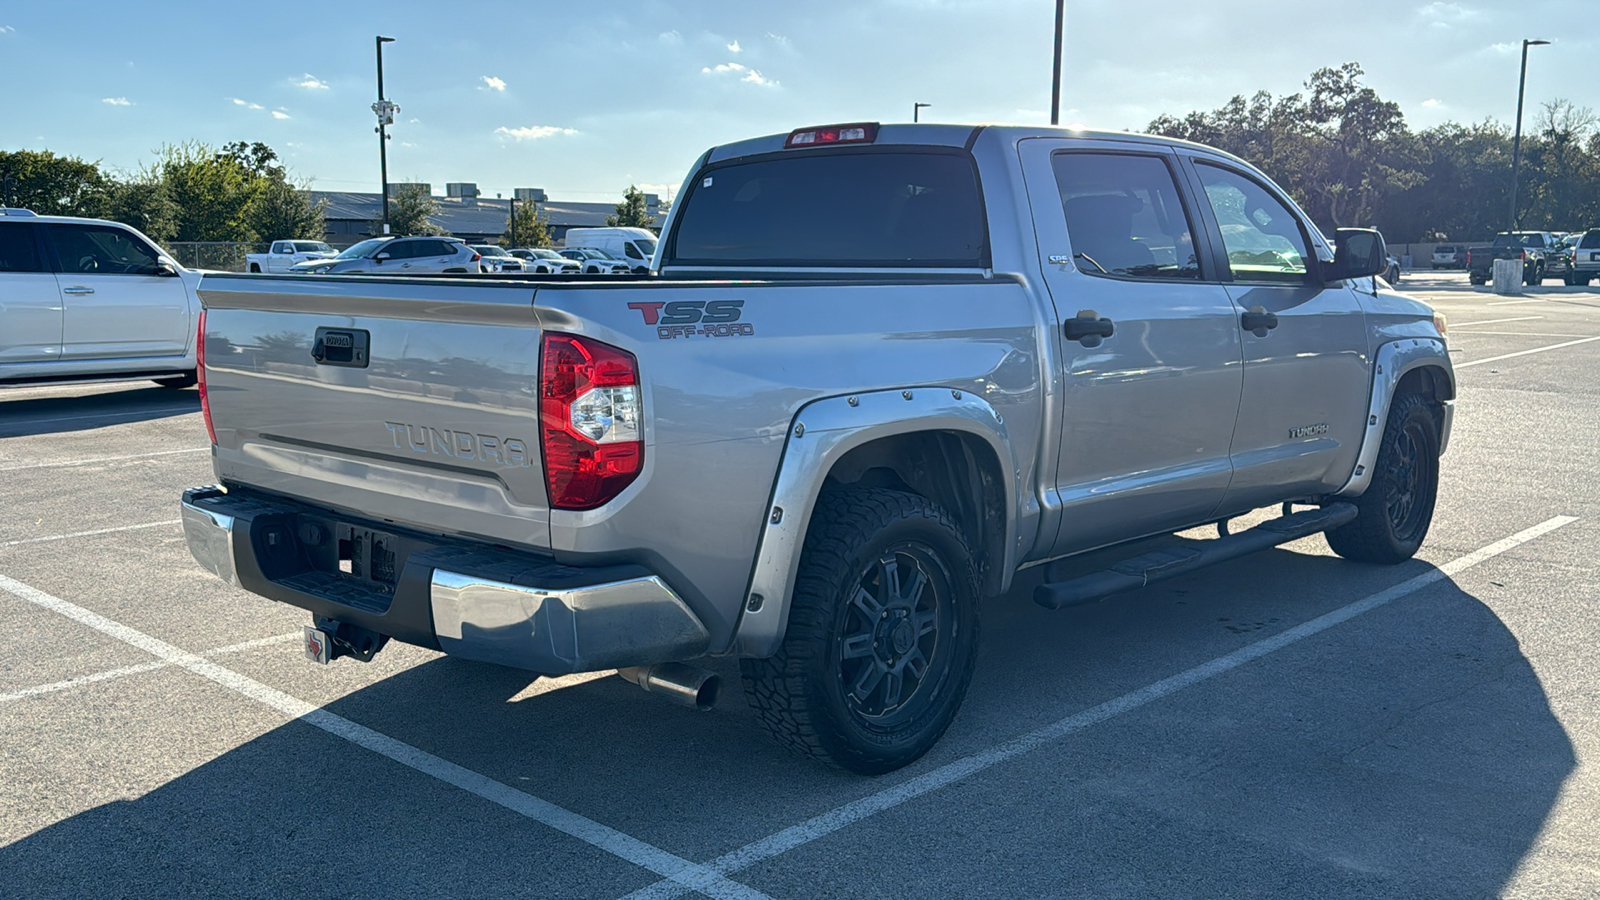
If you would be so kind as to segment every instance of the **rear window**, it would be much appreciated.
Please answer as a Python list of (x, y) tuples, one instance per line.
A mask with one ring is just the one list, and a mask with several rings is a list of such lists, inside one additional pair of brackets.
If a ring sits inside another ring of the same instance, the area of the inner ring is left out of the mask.
[(1447, 254), (1456, 252), (1456, 248), (1452, 245), (1441, 245), (1435, 248), (1435, 253)]
[(1583, 237), (1580, 246), (1581, 249), (1600, 249), (1600, 230), (1588, 231)]
[(684, 203), (668, 252), (667, 265), (755, 264), (781, 266), (932, 267), (981, 267), (987, 265), (986, 227), (974, 163), (962, 152), (875, 151), (789, 154), (703, 170)]

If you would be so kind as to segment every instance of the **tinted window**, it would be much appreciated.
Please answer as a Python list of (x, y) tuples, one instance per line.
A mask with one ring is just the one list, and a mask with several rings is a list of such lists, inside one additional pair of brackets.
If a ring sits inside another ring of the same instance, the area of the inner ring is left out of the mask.
[(147, 275), (155, 273), (159, 260), (157, 251), (124, 230), (107, 226), (52, 224), (48, 226), (61, 272), (90, 274), (126, 274)]
[(417, 242), (408, 240), (396, 240), (387, 243), (379, 249), (375, 256), (379, 253), (386, 253), (390, 259), (407, 259), (414, 258), (417, 254)]
[(627, 257), (638, 260), (644, 259), (644, 257), (636, 246), (632, 242), (624, 243), (624, 251)]
[(1217, 220), (1233, 277), (1237, 281), (1303, 283), (1307, 279), (1309, 250), (1298, 220), (1286, 206), (1255, 181), (1239, 173), (1202, 163), (1195, 166)]
[(331, 248), (326, 243), (320, 242), (294, 242), (292, 246), (295, 252), (328, 252)]
[(1579, 247), (1582, 249), (1600, 249), (1600, 230), (1586, 232)]
[(1189, 222), (1170, 169), (1162, 159), (1150, 156), (1091, 153), (1057, 153), (1052, 160), (1076, 265), (1080, 272), (1155, 279), (1198, 279), (1200, 274)]
[(1435, 248), (1435, 253), (1446, 254), (1455, 253), (1455, 248), (1451, 245), (1441, 245)]
[(977, 267), (986, 263), (986, 230), (973, 161), (963, 154), (893, 151), (819, 153), (801, 152), (702, 171), (683, 207), (667, 263), (715, 265), (737, 263), (800, 266), (910, 266)]
[(38, 272), (45, 271), (38, 254), (32, 225), (16, 224), (0, 224), (0, 272)]

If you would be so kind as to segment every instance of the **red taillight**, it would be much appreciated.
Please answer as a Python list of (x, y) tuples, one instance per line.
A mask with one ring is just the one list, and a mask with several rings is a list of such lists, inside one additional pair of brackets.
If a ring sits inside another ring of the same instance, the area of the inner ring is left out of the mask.
[(870, 143), (875, 141), (878, 129), (877, 123), (855, 123), (802, 129), (791, 132), (786, 141), (785, 148), (789, 148), (833, 144), (860, 143)]
[(552, 333), (544, 335), (540, 366), (541, 428), (544, 471), (551, 509), (588, 510), (607, 503), (636, 479), (643, 465), (642, 410), (637, 362), (632, 353), (580, 336)]
[(196, 353), (196, 376), (204, 423), (211, 445), (217, 443), (208, 397), (206, 373), (205, 339), (207, 310), (202, 308), (198, 318)]
[(474, 253), (470, 261), (476, 262), (481, 260), (481, 255), (477, 253)]

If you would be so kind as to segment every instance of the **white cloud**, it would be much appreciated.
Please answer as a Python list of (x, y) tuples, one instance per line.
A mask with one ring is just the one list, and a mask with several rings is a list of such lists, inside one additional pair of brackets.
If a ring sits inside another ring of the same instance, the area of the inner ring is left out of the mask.
[(672, 30), (658, 34), (658, 42), (672, 46), (681, 46), (683, 43), (682, 35), (676, 30)]
[(767, 32), (765, 35), (768, 39), (782, 46), (788, 46), (790, 42), (786, 36), (776, 34), (772, 32)]
[(280, 110), (272, 110), (271, 115), (274, 119), (283, 120), (291, 118), (288, 114)]
[(123, 107), (131, 106), (133, 103), (125, 97), (105, 97), (101, 102), (108, 105)]
[(16, 29), (12, 26), (6, 25), (0, 25), (0, 34), (9, 33), (15, 33)]
[(773, 87), (779, 84), (776, 80), (770, 79), (762, 75), (759, 71), (734, 62), (729, 62), (710, 67), (702, 67), (702, 74), (711, 74), (743, 73), (739, 81), (766, 87)]
[(1417, 18), (1432, 27), (1446, 29), (1478, 19), (1483, 15), (1481, 11), (1466, 8), (1456, 3), (1437, 0), (1419, 8), (1416, 13)]
[(259, 104), (247, 101), (243, 99), (234, 97), (235, 98), (228, 98), (233, 104), (253, 110), (260, 110), (264, 108)]
[(417, 117), (412, 117), (407, 120), (409, 123), (420, 124), (422, 120)]
[(1431, 98), (1422, 102), (1421, 106), (1429, 108), (1438, 107), (1443, 105), (1441, 101), (1435, 98)]
[(511, 128), (503, 126), (495, 129), (494, 133), (508, 137), (518, 141), (536, 140), (556, 135), (574, 135), (578, 133), (575, 129), (555, 126), (542, 125)]
[(728, 52), (739, 53), (742, 49), (738, 41), (735, 40), (727, 45)]
[(480, 90), (489, 90), (503, 93), (506, 89), (506, 83), (503, 79), (492, 76), (479, 76), (484, 85)]
[(299, 87), (310, 90), (328, 90), (330, 85), (309, 73), (305, 73), (295, 82)]

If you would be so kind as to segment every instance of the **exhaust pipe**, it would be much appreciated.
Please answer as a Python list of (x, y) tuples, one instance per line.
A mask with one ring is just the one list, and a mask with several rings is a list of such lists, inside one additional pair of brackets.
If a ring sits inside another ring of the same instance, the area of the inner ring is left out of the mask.
[(648, 692), (659, 694), (676, 704), (697, 709), (702, 712), (711, 710), (717, 701), (720, 689), (720, 676), (712, 672), (676, 662), (671, 662), (649, 666), (619, 668), (618, 675)]

